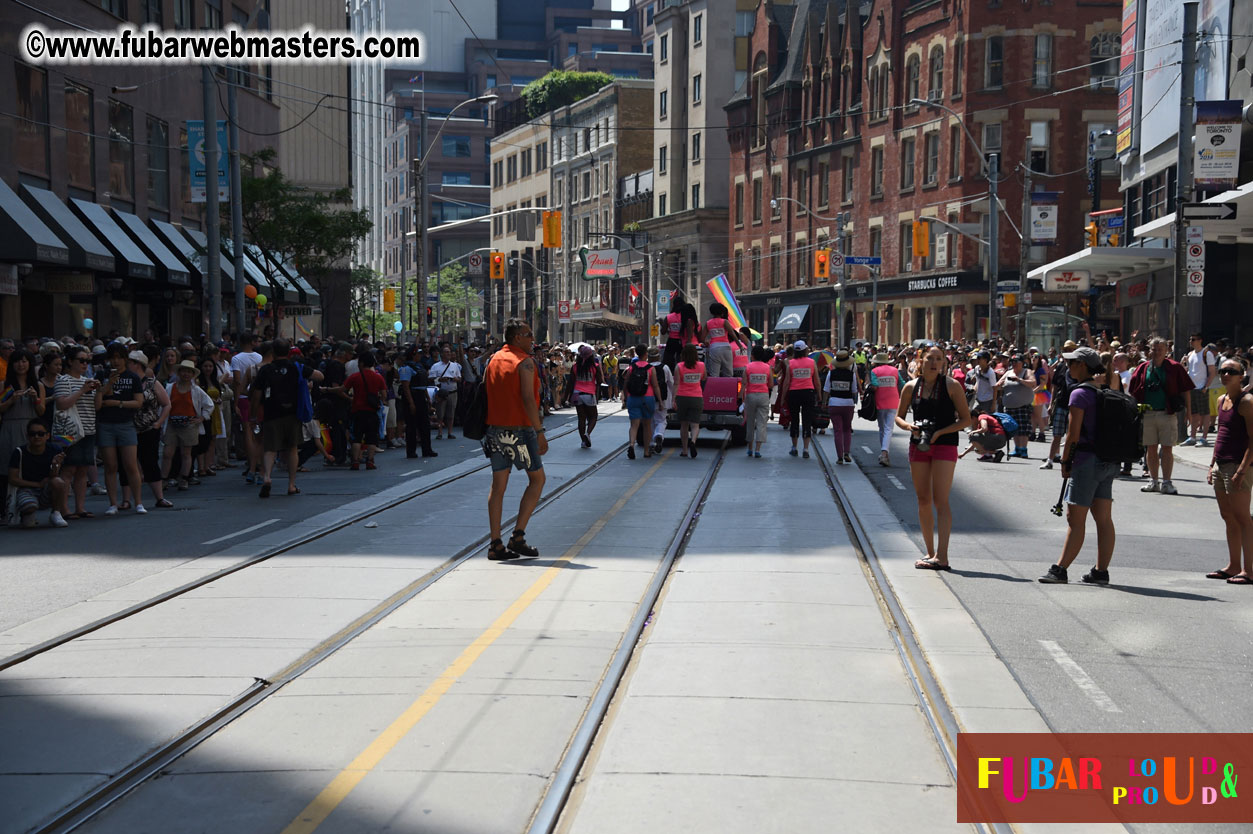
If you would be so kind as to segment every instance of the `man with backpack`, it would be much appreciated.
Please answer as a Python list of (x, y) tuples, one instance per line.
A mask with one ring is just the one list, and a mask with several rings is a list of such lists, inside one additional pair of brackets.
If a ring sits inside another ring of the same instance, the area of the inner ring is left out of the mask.
[(374, 462), (374, 450), (379, 442), (379, 428), (378, 411), (385, 398), (386, 383), (382, 376), (374, 370), (376, 364), (374, 354), (368, 351), (358, 355), (358, 370), (347, 377), (342, 392), (349, 397), (351, 402), (352, 462), (349, 470), (356, 471), (360, 470), (362, 447), (366, 449), (366, 470), (373, 470), (377, 468)]
[(1077, 558), (1084, 542), (1087, 516), (1091, 513), (1096, 522), (1098, 541), (1096, 565), (1081, 578), (1084, 583), (1107, 585), (1115, 541), (1115, 529), (1112, 517), (1112, 486), (1123, 460), (1138, 458), (1141, 428), (1136, 403), (1125, 393), (1095, 387), (1090, 380), (1104, 368), (1099, 353), (1090, 347), (1078, 347), (1064, 354), (1069, 375), (1075, 384), (1068, 401), (1068, 421), (1061, 467), (1062, 476), (1066, 481), (1063, 498), (1067, 505), (1068, 529), (1061, 556), (1038, 581), (1045, 584), (1067, 584), (1067, 567)]
[(276, 338), (271, 345), (272, 360), (259, 368), (251, 387), (251, 412), (254, 416), (260, 411), (262, 428), (261, 439), (264, 452), (260, 498), (269, 497), (271, 490), (271, 475), (277, 456), (283, 454), (288, 473), (288, 495), (298, 494), (296, 475), (299, 465), (298, 450), (303, 441), (302, 424), (297, 412), (302, 398), (299, 386), (306, 384), (305, 377), (312, 373), (306, 366), (298, 366), (289, 359), (290, 346), (286, 339)]

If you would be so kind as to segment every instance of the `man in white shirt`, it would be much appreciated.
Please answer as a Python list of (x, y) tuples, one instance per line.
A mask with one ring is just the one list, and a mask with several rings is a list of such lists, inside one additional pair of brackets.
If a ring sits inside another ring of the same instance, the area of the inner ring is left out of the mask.
[(247, 463), (246, 473), (249, 477), (260, 468), (260, 449), (253, 432), (253, 423), (247, 383), (251, 380), (251, 370), (262, 361), (262, 356), (255, 351), (255, 336), (250, 332), (245, 332), (239, 335), (239, 349), (231, 359), (230, 366), (236, 405), (235, 412), (241, 423), (244, 449), (237, 451), (237, 458), (241, 450)]
[(998, 379), (995, 369), (990, 364), (991, 356), (988, 351), (982, 350), (976, 354), (976, 364), (971, 370), (967, 383), (973, 376), (975, 393), (979, 413), (985, 413), (989, 414), (995, 411), (996, 387)]
[(1210, 413), (1209, 388), (1217, 376), (1218, 360), (1216, 353), (1206, 348), (1200, 333), (1193, 333), (1190, 340), (1192, 349), (1185, 357), (1184, 365), (1194, 387), (1188, 394), (1191, 398), (1190, 436), (1183, 441), (1180, 446), (1209, 446), (1206, 436), (1210, 430), (1213, 418)]
[(463, 376), (461, 365), (453, 360), (451, 348), (445, 344), (440, 351), (441, 360), (432, 366), (429, 373), (430, 379), (438, 388), (435, 406), (438, 423), (436, 439), (441, 439), (446, 429), (448, 439), (454, 439), (452, 432), (461, 381)]

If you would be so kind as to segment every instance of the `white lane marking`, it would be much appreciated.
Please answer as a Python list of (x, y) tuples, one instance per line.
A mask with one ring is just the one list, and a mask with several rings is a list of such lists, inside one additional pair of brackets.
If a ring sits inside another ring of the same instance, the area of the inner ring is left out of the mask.
[(1057, 642), (1048, 640), (1037, 640), (1040, 644), (1052, 657), (1063, 670), (1072, 680), (1089, 698), (1100, 709), (1107, 712), (1118, 713), (1122, 711), (1112, 700), (1079, 665), (1060, 646)]
[(907, 489), (905, 486), (896, 476), (892, 475), (887, 475), (886, 478), (898, 489), (903, 491)]
[(257, 530), (277, 522), (279, 518), (273, 518), (230, 534), (219, 537), (208, 541), (202, 542), (202, 545), (210, 545), (222, 542)]
[(871, 455), (875, 454), (871, 447), (862, 444), (862, 448), (866, 454)]
[(399, 474), (399, 477), (409, 477), (422, 471), (424, 471), (420, 469), (416, 469), (411, 471)]

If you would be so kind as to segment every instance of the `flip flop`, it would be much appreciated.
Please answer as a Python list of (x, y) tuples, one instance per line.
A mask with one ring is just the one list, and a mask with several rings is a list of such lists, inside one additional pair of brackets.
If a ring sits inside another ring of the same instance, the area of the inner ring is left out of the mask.
[(1253, 585), (1253, 578), (1243, 575), (1235, 575), (1226, 580), (1227, 584), (1240, 585)]
[(921, 559), (915, 562), (915, 568), (918, 569), (938, 571), (952, 571), (951, 565), (946, 564), (942, 564), (937, 561), (929, 559)]
[(1220, 569), (1206, 574), (1206, 578), (1210, 579), (1227, 580), (1236, 575)]
[(297, 487), (293, 487), (287, 491), (287, 495), (291, 496), (292, 495), (300, 494), (301, 490)]
[(84, 512), (75, 515), (80, 519), (91, 519), (96, 518), (94, 514), (85, 510)]

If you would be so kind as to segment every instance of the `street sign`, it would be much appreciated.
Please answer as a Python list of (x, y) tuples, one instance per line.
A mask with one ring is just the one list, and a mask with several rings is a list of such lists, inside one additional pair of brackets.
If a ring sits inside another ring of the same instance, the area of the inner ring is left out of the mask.
[(879, 266), (882, 264), (882, 258), (879, 256), (845, 256), (844, 260), (847, 264), (854, 265)]
[(1190, 225), (1185, 228), (1185, 239), (1187, 244), (1198, 244), (1204, 242), (1204, 227), (1200, 226)]
[(563, 300), (558, 302), (558, 323), (569, 323), (571, 320), (571, 306), (569, 301)]
[(1205, 244), (1203, 243), (1188, 243), (1186, 250), (1186, 268), (1189, 270), (1203, 270), (1205, 265)]
[(1196, 269), (1187, 271), (1186, 295), (1190, 297), (1202, 297), (1204, 293), (1204, 282), (1205, 274), (1203, 269)]
[(1124, 225), (1124, 219), (1121, 215), (1117, 217), (1110, 217), (1105, 222), (1106, 227), (1111, 229), (1118, 228), (1122, 228)]
[(671, 310), (671, 290), (658, 290), (657, 295), (656, 309), (658, 317), (668, 315)]
[(1087, 292), (1091, 284), (1090, 272), (1085, 270), (1054, 270), (1046, 273), (1044, 281), (1044, 292)]
[(1237, 218), (1237, 209), (1235, 203), (1184, 203), (1183, 208), (1183, 218), (1190, 219), (1232, 220)]
[(1033, 294), (1030, 292), (1025, 292), (1022, 297), (1022, 301), (1025, 306), (1030, 306), (1033, 302)]
[(837, 270), (843, 268), (845, 261), (845, 257), (843, 253), (837, 250), (832, 250), (830, 253), (830, 267)]
[(1011, 292), (1016, 291), (1019, 287), (1019, 282), (1016, 280), (997, 281), (997, 291)]
[(469, 274), (473, 276), (483, 276), (484, 260), (481, 253), (474, 252), (469, 255), (468, 260)]

